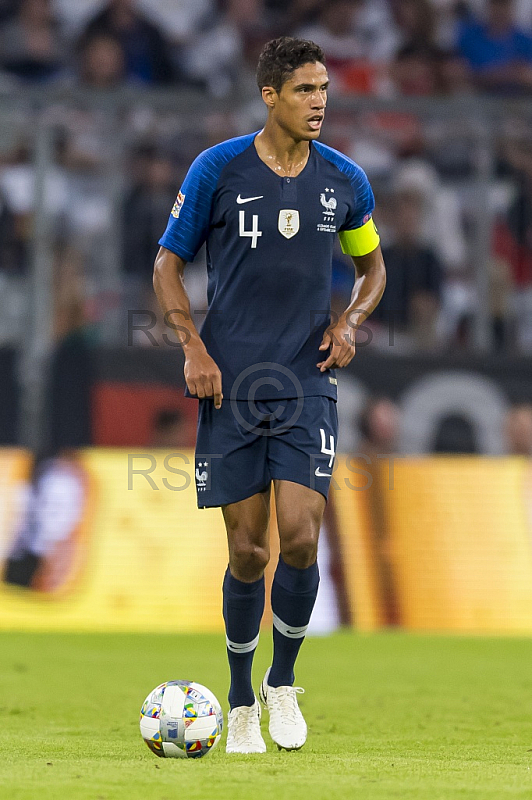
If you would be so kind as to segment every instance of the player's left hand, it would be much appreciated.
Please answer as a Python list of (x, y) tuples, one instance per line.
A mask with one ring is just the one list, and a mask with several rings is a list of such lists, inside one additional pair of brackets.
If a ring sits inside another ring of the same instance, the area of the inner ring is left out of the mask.
[(326, 360), (318, 363), (317, 366), (321, 372), (334, 368), (342, 368), (348, 365), (354, 357), (356, 351), (355, 336), (355, 329), (344, 320), (339, 320), (336, 324), (329, 327), (324, 333), (319, 349), (321, 351), (331, 348), (330, 353)]

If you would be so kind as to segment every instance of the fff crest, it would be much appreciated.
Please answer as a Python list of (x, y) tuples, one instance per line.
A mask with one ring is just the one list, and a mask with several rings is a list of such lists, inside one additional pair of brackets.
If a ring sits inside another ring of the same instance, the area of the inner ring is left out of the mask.
[(278, 226), (278, 230), (285, 238), (290, 239), (298, 233), (300, 225), (299, 211), (291, 209), (283, 209), (279, 211)]

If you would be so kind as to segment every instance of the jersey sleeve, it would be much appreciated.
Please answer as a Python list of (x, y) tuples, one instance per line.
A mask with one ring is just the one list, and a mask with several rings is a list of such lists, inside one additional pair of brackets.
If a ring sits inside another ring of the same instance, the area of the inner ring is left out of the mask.
[(372, 218), (375, 202), (372, 188), (364, 171), (357, 165), (351, 162), (345, 172), (349, 178), (352, 192), (352, 201), (346, 219), (339, 232), (341, 246), (344, 253), (353, 256), (361, 256), (372, 252), (378, 245), (380, 240), (376, 226)]
[(159, 244), (187, 261), (192, 261), (208, 236), (214, 196), (219, 175), (218, 165), (211, 152), (207, 150), (200, 154), (191, 165), (170, 214), (166, 230), (160, 240)]

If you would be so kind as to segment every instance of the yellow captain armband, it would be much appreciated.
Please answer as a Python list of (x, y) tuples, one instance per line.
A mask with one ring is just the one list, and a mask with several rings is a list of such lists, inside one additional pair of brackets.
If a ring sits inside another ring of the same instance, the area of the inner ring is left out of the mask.
[(339, 237), (343, 253), (352, 256), (363, 256), (373, 251), (378, 246), (380, 239), (376, 226), (372, 218), (370, 218), (367, 223), (356, 229), (340, 231)]

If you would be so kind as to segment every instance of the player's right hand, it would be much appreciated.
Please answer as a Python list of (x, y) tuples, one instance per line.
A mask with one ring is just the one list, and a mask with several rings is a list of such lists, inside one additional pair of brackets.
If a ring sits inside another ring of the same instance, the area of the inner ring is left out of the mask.
[(213, 397), (214, 401), (214, 405), (216, 409), (221, 408), (223, 396), (222, 391), (222, 378), (221, 373), (215, 362), (209, 355), (205, 349), (197, 349), (187, 352), (184, 369), (184, 374), (187, 386), (191, 394), (201, 399)]

